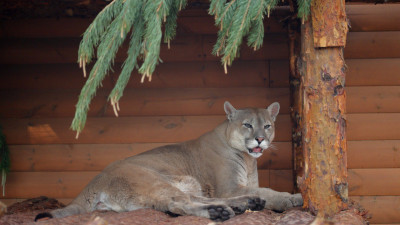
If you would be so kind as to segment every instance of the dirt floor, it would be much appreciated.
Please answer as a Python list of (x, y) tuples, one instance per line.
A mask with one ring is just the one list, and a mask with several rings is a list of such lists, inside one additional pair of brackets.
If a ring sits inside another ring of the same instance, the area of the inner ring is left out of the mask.
[(205, 218), (190, 216), (184, 216), (172, 217), (162, 212), (150, 209), (142, 209), (130, 212), (119, 213), (108, 211), (100, 211), (58, 219), (52, 219), (41, 221), (35, 223), (34, 218), (39, 213), (49, 211), (52, 209), (63, 207), (57, 200), (43, 197), (31, 199), (13, 205), (7, 208), (7, 212), (4, 216), (0, 218), (0, 224), (4, 225), (25, 224), (45, 225), (66, 224), (104, 225), (119, 224), (141, 224), (173, 224), (210, 225), (215, 224), (232, 225), (236, 224), (261, 225), (302, 225), (311, 224), (314, 220), (313, 224), (336, 224), (347, 225), (351, 224), (358, 225), (368, 224), (363, 218), (358, 210), (354, 209), (342, 212), (335, 216), (331, 223), (319, 223), (315, 222), (315, 217), (308, 212), (300, 208), (291, 209), (283, 213), (277, 213), (269, 210), (265, 210), (257, 212), (248, 212), (238, 215), (233, 218), (223, 222), (214, 222)]

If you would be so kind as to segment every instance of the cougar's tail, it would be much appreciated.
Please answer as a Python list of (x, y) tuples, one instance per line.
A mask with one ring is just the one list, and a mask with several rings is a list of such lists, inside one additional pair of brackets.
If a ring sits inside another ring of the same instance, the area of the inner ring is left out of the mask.
[(60, 218), (72, 215), (81, 214), (87, 212), (87, 210), (85, 210), (85, 208), (73, 202), (72, 203), (64, 208), (54, 210), (50, 212), (41, 213), (39, 214), (35, 217), (35, 221), (45, 218)]

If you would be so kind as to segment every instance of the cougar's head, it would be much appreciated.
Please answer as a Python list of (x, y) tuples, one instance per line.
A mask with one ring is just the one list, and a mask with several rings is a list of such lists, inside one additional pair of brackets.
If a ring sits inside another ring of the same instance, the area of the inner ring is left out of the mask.
[(279, 103), (275, 102), (265, 109), (253, 108), (249, 108), (236, 110), (229, 102), (225, 102), (224, 107), (228, 120), (228, 124), (226, 132), (227, 140), (230, 146), (240, 151), (246, 152), (253, 157), (257, 158), (261, 156), (264, 150), (270, 146), (275, 134), (275, 127), (274, 123), (277, 115), (278, 115), (280, 107)]

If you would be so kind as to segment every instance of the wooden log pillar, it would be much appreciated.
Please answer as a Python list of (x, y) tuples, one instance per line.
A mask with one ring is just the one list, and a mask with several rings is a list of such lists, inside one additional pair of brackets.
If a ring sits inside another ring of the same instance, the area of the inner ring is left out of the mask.
[(344, 89), (345, 81), (345, 65), (343, 51), (345, 45), (348, 26), (345, 11), (345, 0), (320, 0), (311, 2), (311, 16), (301, 26), (301, 49), (298, 61), (299, 71), (301, 79), (299, 87), (301, 99), (297, 101), (301, 104), (300, 110), (301, 118), (300, 122), (302, 135), (301, 143), (303, 151), (301, 166), (304, 172), (298, 174), (297, 181), (304, 199), (304, 207), (309, 209), (320, 217), (329, 218), (335, 214), (347, 208), (348, 196), (346, 142), (346, 136), (345, 132), (346, 124), (345, 112), (346, 96)]

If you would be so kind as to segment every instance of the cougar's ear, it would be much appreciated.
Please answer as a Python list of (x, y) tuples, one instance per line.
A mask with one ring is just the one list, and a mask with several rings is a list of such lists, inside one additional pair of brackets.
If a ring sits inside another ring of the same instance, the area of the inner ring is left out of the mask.
[(275, 121), (280, 109), (280, 106), (278, 102), (275, 102), (273, 103), (269, 106), (268, 106), (267, 110), (269, 113), (272, 119)]
[(234, 117), (235, 115), (237, 110), (227, 101), (225, 101), (224, 105), (224, 109), (228, 119), (230, 122)]

